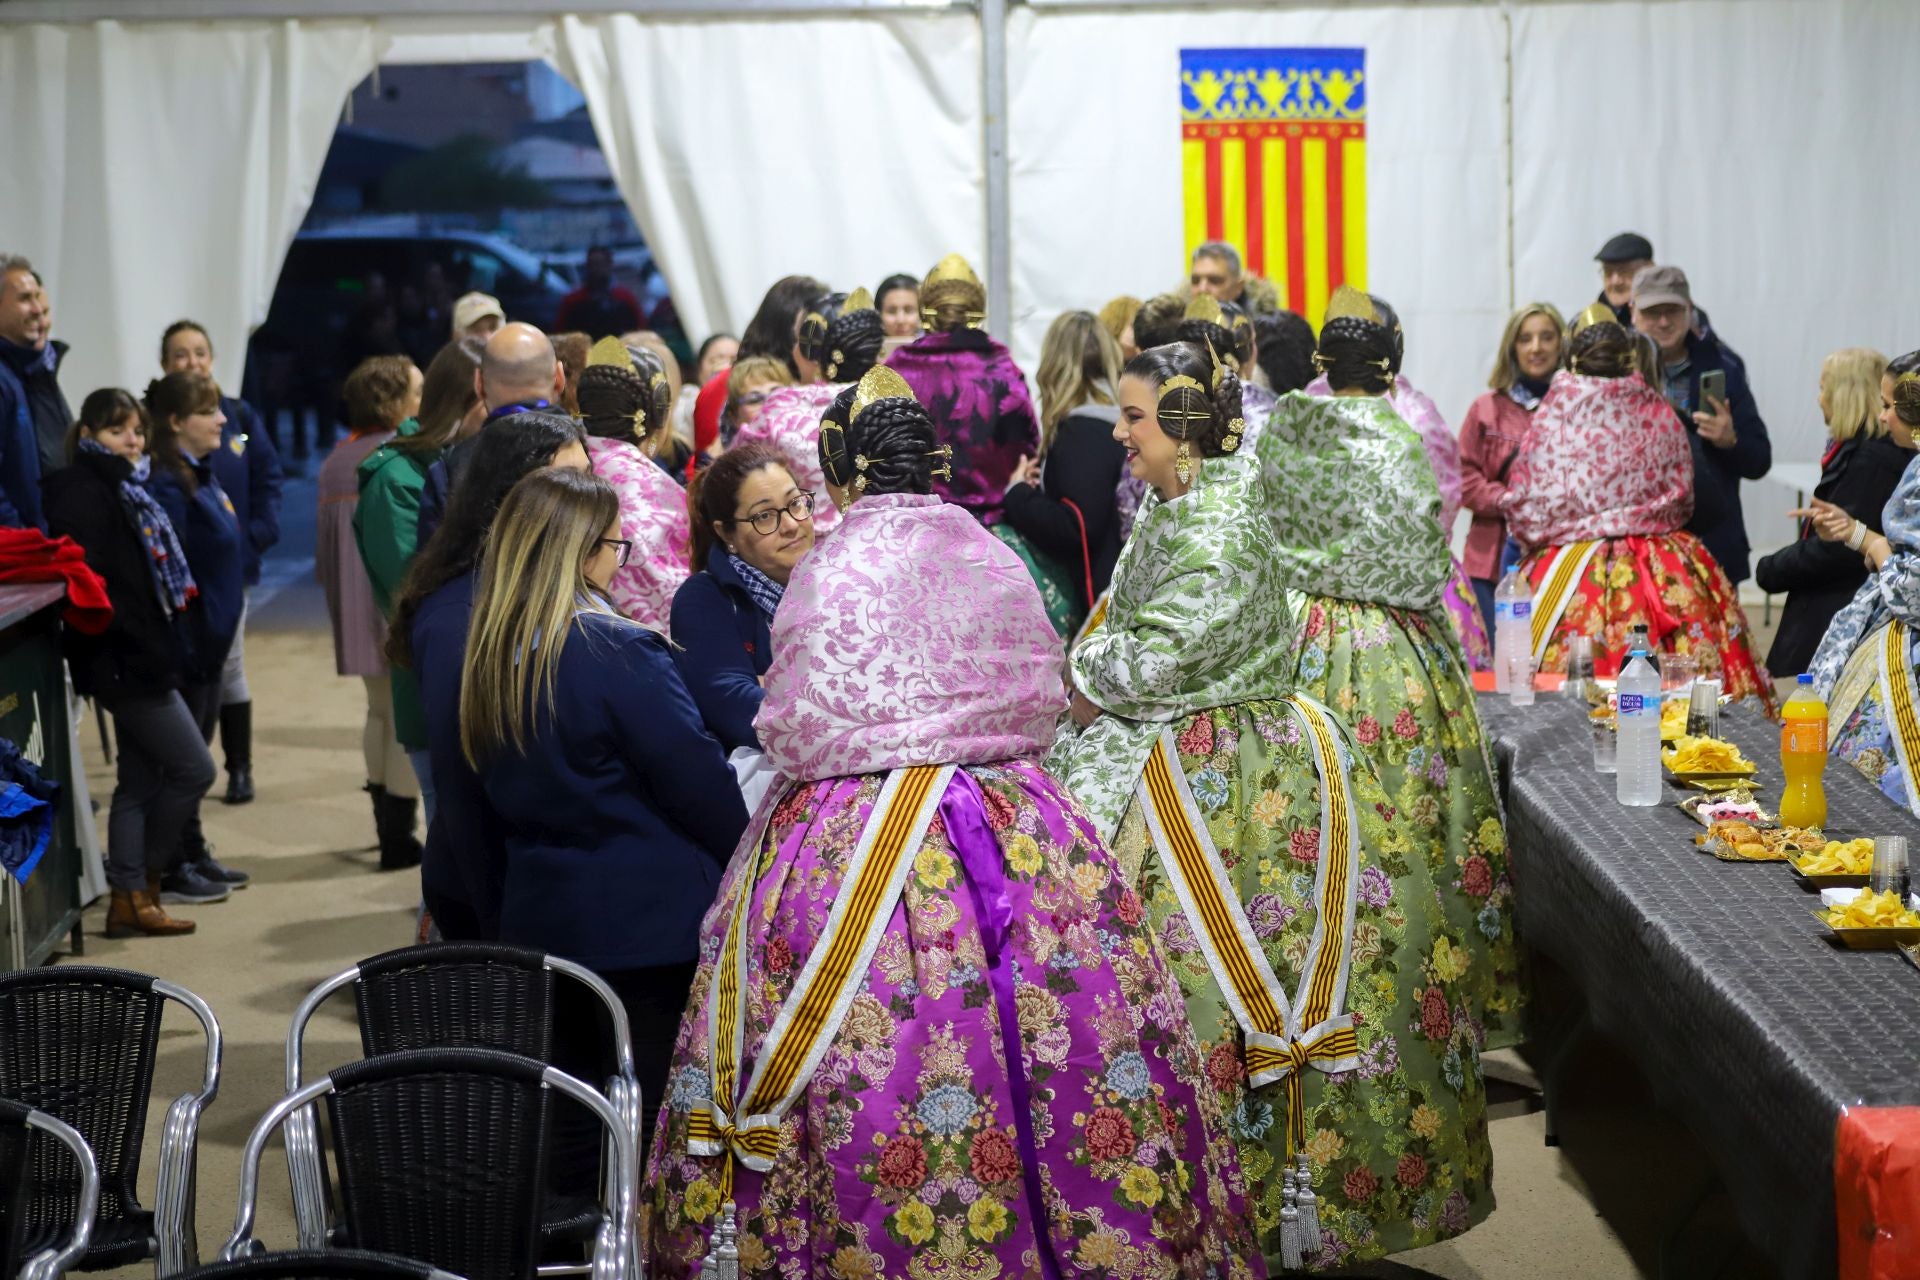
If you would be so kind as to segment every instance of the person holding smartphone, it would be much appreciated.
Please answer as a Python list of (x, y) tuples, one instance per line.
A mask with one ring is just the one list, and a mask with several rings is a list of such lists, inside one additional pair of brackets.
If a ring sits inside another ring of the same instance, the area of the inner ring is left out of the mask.
[(1739, 490), (1740, 481), (1764, 478), (1771, 466), (1771, 442), (1750, 390), (1743, 361), (1710, 332), (1703, 335), (1692, 330), (1694, 310), (1688, 278), (1678, 266), (1656, 265), (1643, 268), (1633, 280), (1633, 325), (1658, 345), (1664, 370), (1665, 393), (1688, 430), (1693, 453), (1695, 498), (1694, 513), (1686, 528), (1701, 539), (1735, 585), (1750, 576), (1750, 555)]

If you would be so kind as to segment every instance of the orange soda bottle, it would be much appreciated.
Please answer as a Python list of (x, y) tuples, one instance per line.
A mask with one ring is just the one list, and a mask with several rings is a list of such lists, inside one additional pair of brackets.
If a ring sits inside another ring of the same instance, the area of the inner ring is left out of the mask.
[(1786, 826), (1824, 828), (1827, 806), (1822, 779), (1827, 759), (1828, 707), (1812, 687), (1812, 675), (1800, 674), (1795, 692), (1782, 707), (1781, 765), (1786, 787), (1778, 809), (1781, 823)]

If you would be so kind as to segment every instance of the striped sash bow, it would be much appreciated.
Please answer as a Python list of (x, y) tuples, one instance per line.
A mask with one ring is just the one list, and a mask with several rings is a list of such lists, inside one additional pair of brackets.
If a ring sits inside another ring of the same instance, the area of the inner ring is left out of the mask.
[[(891, 771), (863, 829), (821, 935), (782, 1006), (755, 1061), (742, 1064), (747, 1004), (744, 980), (750, 935), (750, 903), (775, 849), (764, 837), (735, 897), (706, 1011), (709, 1031), (711, 1101), (692, 1112), (689, 1125), (689, 1154), (726, 1157), (720, 1182), (723, 1195), (731, 1195), (734, 1160), (758, 1172), (768, 1172), (780, 1150), (782, 1119), (815, 1072), (860, 988), (926, 832), (955, 770), (955, 766), (917, 766)], [(742, 1065), (752, 1066), (744, 1092), (739, 1087)]]
[(1597, 539), (1575, 542), (1553, 549), (1540, 587), (1531, 604), (1531, 640), (1535, 668), (1539, 669), (1555, 628), (1575, 594), (1588, 565), (1601, 544)]
[(1330, 1073), (1356, 1069), (1359, 1049), (1356, 1032), (1344, 1006), (1357, 888), (1357, 818), (1331, 712), (1314, 700), (1295, 694), (1284, 701), (1313, 745), (1321, 795), (1321, 838), (1314, 896), (1318, 913), (1296, 993), (1290, 1002), (1266, 957), (1196, 805), (1178, 757), (1171, 727), (1163, 731), (1148, 759), (1138, 791), (1147, 828), (1208, 965), (1243, 1034), (1250, 1085), (1257, 1088), (1280, 1080), (1286, 1087), (1289, 1157), (1305, 1143), (1303, 1077), (1308, 1066)]
[(1915, 676), (1910, 655), (1909, 634), (1906, 624), (1896, 619), (1888, 623), (1878, 636), (1881, 695), (1898, 760), (1905, 772), (1908, 807), (1916, 816), (1920, 816), (1920, 775), (1916, 775), (1916, 767), (1920, 767), (1920, 693), (1916, 693)]

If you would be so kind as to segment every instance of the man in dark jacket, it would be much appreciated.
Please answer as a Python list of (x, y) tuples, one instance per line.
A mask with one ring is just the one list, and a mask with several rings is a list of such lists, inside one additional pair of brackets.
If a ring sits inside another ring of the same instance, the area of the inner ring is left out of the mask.
[(37, 273), (25, 257), (0, 254), (0, 526), (43, 528), (40, 477), (65, 465), (65, 439), (72, 416), (56, 376), (67, 344), (50, 341), (51, 306)]
[[(1694, 459), (1694, 513), (1685, 528), (1699, 536), (1735, 585), (1749, 577), (1749, 548), (1739, 490), (1740, 481), (1764, 478), (1771, 466), (1771, 444), (1750, 389), (1742, 360), (1710, 333), (1703, 337), (1692, 329), (1694, 311), (1687, 277), (1678, 266), (1650, 266), (1640, 272), (1633, 285), (1633, 323), (1659, 346), (1665, 373), (1665, 393), (1688, 430)], [(1725, 375), (1725, 399), (1704, 399), (1700, 389), (1703, 375), (1716, 371)]]

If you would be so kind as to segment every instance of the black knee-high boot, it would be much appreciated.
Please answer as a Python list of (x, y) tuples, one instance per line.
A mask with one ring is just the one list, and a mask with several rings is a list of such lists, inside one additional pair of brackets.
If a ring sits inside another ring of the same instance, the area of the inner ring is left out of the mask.
[(247, 804), (255, 799), (255, 791), (252, 775), (252, 707), (250, 701), (222, 706), (219, 715), (220, 735), (225, 754), (228, 784), (222, 801), (229, 805)]

